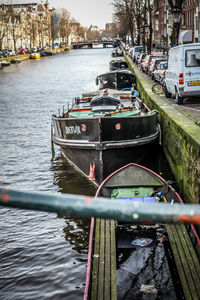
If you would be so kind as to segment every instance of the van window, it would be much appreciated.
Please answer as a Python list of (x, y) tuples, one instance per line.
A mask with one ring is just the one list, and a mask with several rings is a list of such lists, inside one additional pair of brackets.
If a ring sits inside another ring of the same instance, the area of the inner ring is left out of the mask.
[(186, 67), (196, 67), (200, 66), (200, 49), (196, 49), (194, 50), (187, 50), (186, 53), (186, 57), (185, 61)]
[(134, 48), (135, 52), (141, 52), (143, 48), (142, 46), (137, 46)]

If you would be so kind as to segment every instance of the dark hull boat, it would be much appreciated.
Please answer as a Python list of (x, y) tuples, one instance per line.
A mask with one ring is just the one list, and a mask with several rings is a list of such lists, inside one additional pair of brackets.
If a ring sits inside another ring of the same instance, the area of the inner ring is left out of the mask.
[(157, 112), (153, 111), (151, 112), (147, 106), (139, 99), (135, 96), (125, 98), (122, 94), (121, 98), (110, 95), (105, 91), (94, 98), (89, 98), (77, 99), (70, 109), (65, 112), (60, 116), (52, 116), (53, 129), (52, 138), (53, 142), (61, 147), (62, 152), (67, 159), (81, 172), (96, 184), (98, 185), (112, 172), (125, 164), (132, 162), (139, 162), (151, 149), (158, 141), (159, 135), (159, 127), (157, 123)]
[(98, 75), (96, 79), (96, 85), (98, 86), (99, 90), (108, 89), (118, 90), (123, 91), (123, 89), (131, 89), (135, 84), (136, 86), (136, 79), (134, 75), (132, 74), (130, 70), (124, 69), (126, 70), (122, 69), (121, 70), (117, 70), (113, 71)]
[(111, 60), (109, 64), (110, 66), (110, 70), (114, 71), (112, 70), (124, 69), (128, 69), (128, 63), (123, 59), (113, 59), (115, 60)]
[[(168, 253), (169, 249), (167, 236), (165, 226), (153, 222), (154, 215), (150, 212), (148, 220), (139, 223), (140, 216), (136, 214), (133, 215), (133, 223), (118, 222), (113, 220), (96, 219), (92, 218), (90, 233), (86, 282), (84, 300), (91, 299), (101, 299), (97, 297), (102, 290), (102, 299), (182, 299), (181, 289), (177, 292), (177, 287), (172, 279), (171, 269), (174, 277), (178, 276), (172, 266), (173, 261)], [(182, 200), (176, 191), (162, 178), (159, 175), (148, 169), (139, 165), (131, 163), (121, 168), (110, 175), (100, 186), (95, 197), (105, 197), (116, 201), (116, 205), (119, 200), (135, 202), (136, 207), (139, 202), (143, 202), (146, 205), (153, 205), (160, 201), (176, 202), (180, 203)], [(121, 212), (126, 214), (125, 210)], [(157, 210), (155, 210), (155, 215), (157, 214)]]
[(16, 64), (21, 63), (21, 59), (13, 59), (10, 61), (12, 64)]
[(8, 61), (1, 61), (1, 65), (4, 67), (7, 67), (11, 65), (12, 64)]

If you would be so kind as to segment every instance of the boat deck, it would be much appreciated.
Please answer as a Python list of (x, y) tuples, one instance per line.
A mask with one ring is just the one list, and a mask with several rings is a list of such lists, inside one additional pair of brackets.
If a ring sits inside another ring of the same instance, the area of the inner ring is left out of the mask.
[[(73, 111), (69, 113), (69, 116), (73, 118), (93, 118), (100, 115), (100, 112), (97, 111), (93, 112), (91, 110), (89, 111)], [(141, 111), (139, 110), (126, 110), (128, 111), (116, 112), (111, 114), (108, 116), (117, 117), (131, 117), (140, 114)], [(102, 113), (104, 115), (105, 113), (106, 112)], [(109, 112), (108, 113), (109, 115)]]
[(95, 300), (117, 300), (117, 294), (116, 271), (116, 252), (115, 229), (115, 221), (102, 219), (97, 218), (95, 225), (95, 239), (94, 243), (93, 264), (92, 276), (91, 285), (91, 295), (90, 299)]
[(200, 264), (192, 244), (185, 226), (183, 225), (166, 225), (167, 230), (169, 239), (173, 254), (176, 266), (178, 272), (184, 295), (186, 300), (189, 299), (200, 299), (200, 288), (199, 284), (200, 280)]
[[(93, 263), (91, 286), (91, 299), (104, 299), (117, 300), (116, 267), (116, 252), (115, 229), (115, 222), (113, 221), (101, 219), (96, 219), (95, 233)], [(182, 288), (182, 292), (178, 291), (178, 294), (183, 292), (185, 299), (200, 299), (200, 290), (199, 286), (200, 278), (200, 264), (186, 229), (185, 225), (166, 225), (168, 235), (177, 271)]]

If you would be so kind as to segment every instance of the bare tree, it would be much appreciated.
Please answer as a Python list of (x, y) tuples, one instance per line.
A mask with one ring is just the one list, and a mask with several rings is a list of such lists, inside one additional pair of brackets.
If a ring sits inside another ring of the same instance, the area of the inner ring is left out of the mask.
[(7, 15), (5, 10), (1, 10), (3, 11), (0, 11), (0, 50), (2, 50), (3, 42), (4, 38), (7, 37), (8, 29), (8, 23), (9, 19), (8, 15)]
[(81, 26), (82, 25), (73, 18), (71, 20), (70, 26), (71, 24), (71, 31), (76, 38), (76, 42), (78, 40), (84, 40), (85, 38), (85, 34), (87, 31), (87, 29), (85, 27)]
[(118, 19), (123, 25), (124, 29), (128, 30), (127, 31), (127, 33), (130, 33), (132, 44), (134, 44), (134, 21), (135, 17), (133, 8), (134, 0), (114, 0), (112, 4), (113, 4), (114, 10), (114, 17)]
[(82, 39), (84, 39), (85, 34), (86, 30), (79, 22), (76, 27), (76, 31), (78, 36)]
[(87, 32), (87, 39), (91, 41), (99, 40), (100, 39), (100, 35), (99, 31), (95, 30), (94, 31), (90, 29), (88, 29)]
[(41, 14), (41, 15), (38, 16), (39, 19), (37, 19), (38, 29), (37, 27), (38, 33), (39, 43), (39, 47), (41, 47), (45, 45), (46, 46), (44, 42), (45, 39), (46, 41), (46, 37), (49, 37), (49, 33), (48, 32), (49, 28), (49, 24), (47, 23), (49, 23), (47, 17)]
[[(152, 22), (152, 18), (147, 18), (149, 14), (153, 13), (152, 12), (152, 8), (153, 2), (152, 0), (114, 0), (113, 4), (114, 8), (114, 15), (119, 21), (119, 22), (123, 24), (124, 31), (128, 31), (126, 32), (130, 34), (132, 40), (132, 44), (134, 44), (135, 32), (137, 32), (136, 43), (138, 45), (142, 42), (144, 46), (144, 48), (147, 42), (146, 39), (145, 26), (143, 26), (147, 23), (147, 19)], [(151, 34), (152, 36), (152, 32), (151, 30)]]
[(24, 29), (26, 38), (26, 42), (27, 46), (29, 46), (30, 50), (35, 44), (35, 42), (37, 38), (38, 32), (38, 28), (37, 21), (34, 19), (32, 17), (31, 19), (29, 14), (27, 14), (26, 17), (26, 25)]
[(153, 0), (145, 0), (144, 3), (144, 14), (143, 12), (144, 18), (144, 26), (146, 25), (148, 30), (146, 31), (148, 31), (147, 36), (145, 33), (145, 46), (147, 46), (147, 50), (149, 54), (151, 53), (152, 43), (153, 28), (152, 23), (152, 17), (154, 2)]
[(8, 13), (9, 21), (8, 26), (8, 30), (10, 33), (12, 37), (14, 45), (14, 50), (16, 50), (16, 47), (18, 39), (20, 39), (22, 35), (21, 26), (22, 22), (21, 22), (23, 15), (22, 17), (23, 12), (19, 12), (15, 10), (14, 10), (12, 6), (11, 5)]
[(71, 20), (70, 14), (67, 9), (62, 8), (61, 10), (60, 8), (59, 15), (60, 32), (60, 37), (62, 38), (62, 42), (66, 41), (66, 38), (67, 40), (71, 32), (71, 28), (70, 24)]
[(128, 23), (126, 17), (126, 13), (125, 15), (124, 11), (117, 10), (117, 8), (116, 8), (113, 18), (115, 22), (120, 24), (117, 29), (118, 29), (118, 33), (117, 31), (115, 31), (115, 37), (117, 34), (117, 32), (121, 38), (124, 39), (125, 36), (129, 34), (129, 28)]
[(51, 16), (51, 36), (53, 46), (55, 41), (59, 36), (59, 14), (57, 12), (53, 12)]

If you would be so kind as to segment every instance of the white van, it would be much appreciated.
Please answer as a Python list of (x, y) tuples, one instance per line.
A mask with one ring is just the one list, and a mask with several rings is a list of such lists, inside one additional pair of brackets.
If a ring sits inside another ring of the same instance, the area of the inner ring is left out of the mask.
[(168, 66), (165, 75), (165, 95), (168, 99), (172, 94), (175, 95), (176, 103), (179, 104), (183, 104), (183, 98), (200, 96), (200, 43), (195, 43), (191, 44), (185, 44), (174, 47), (169, 50), (168, 59)]

